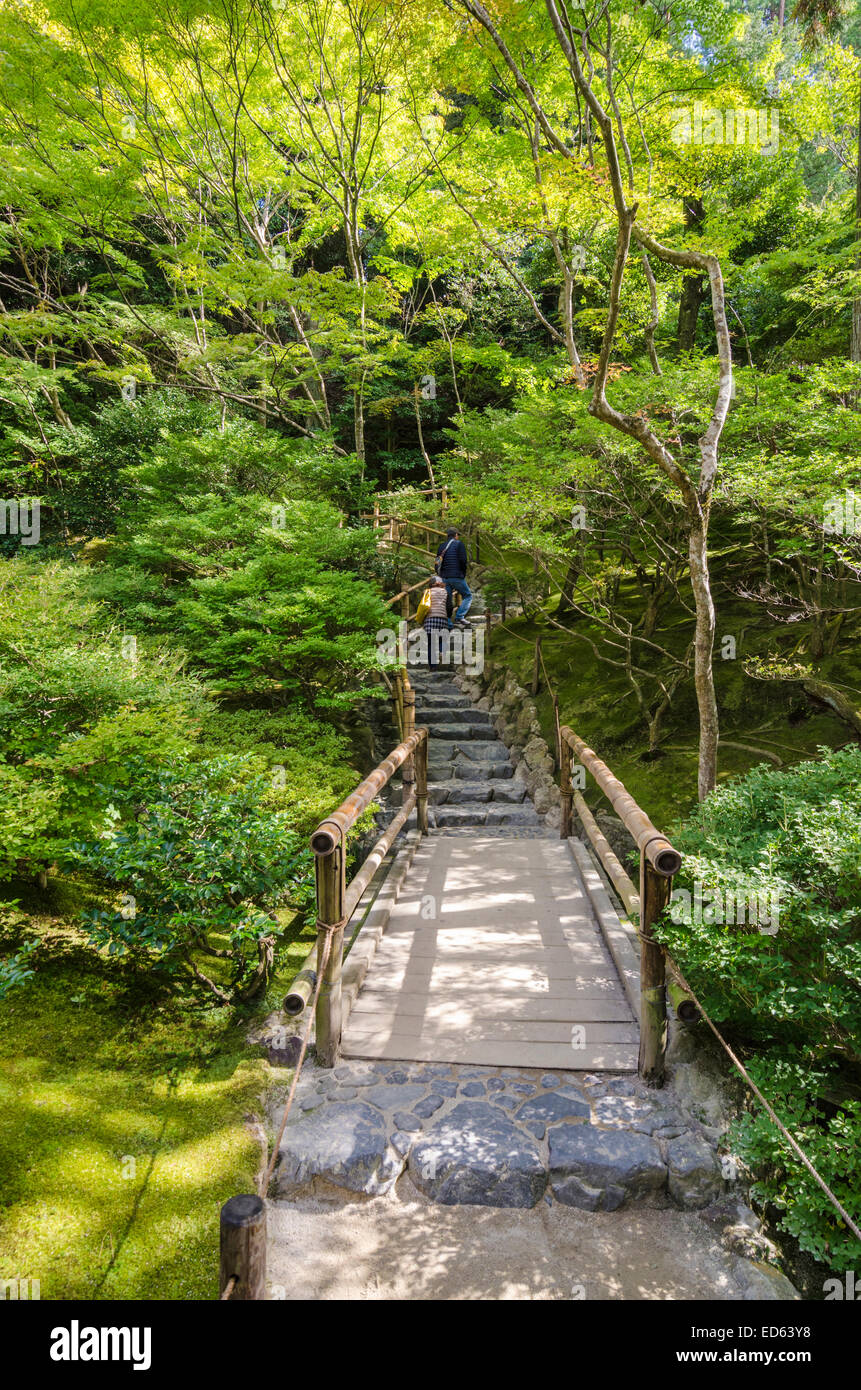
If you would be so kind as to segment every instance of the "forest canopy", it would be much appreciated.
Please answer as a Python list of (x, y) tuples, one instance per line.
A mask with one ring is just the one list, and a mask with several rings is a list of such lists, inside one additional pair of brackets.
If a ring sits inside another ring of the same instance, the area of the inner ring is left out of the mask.
[[(830, 0), (274, 0), (5, 0), (0, 19), (0, 872), (12, 906), (1, 908), (0, 996), (31, 979), (40, 948), (16, 905), (31, 891), (77, 894), (71, 917), (89, 945), (157, 995), (223, 1009), (262, 1000), (311, 909), (310, 829), (373, 764), (384, 696), (375, 646), (395, 594), (426, 579), (433, 557), (386, 551), (370, 522), (375, 508), (427, 526), (458, 522), (497, 628), (493, 655), (524, 676), (539, 636), (559, 705), (664, 829), (681, 820), (695, 867), (719, 880), (732, 850), (751, 881), (778, 869), (790, 886), (792, 934), (757, 942), (757, 963), (773, 982), (755, 1019), (748, 1005), (752, 953), (704, 928), (667, 936), (740, 1046), (772, 1047), (771, 1074), (816, 1132), (826, 1099), (857, 1132), (860, 858), (850, 813), (861, 725), (861, 123), (861, 12)], [(814, 1202), (792, 1230), (821, 1259), (850, 1257)], [(817, 855), (803, 871), (780, 831), (788, 804)], [(747, 1151), (774, 1159), (767, 1138), (750, 1127)], [(798, 968), (816, 979), (802, 1002), (791, 993)], [(546, 688), (541, 713), (552, 741), (554, 710)], [(840, 932), (815, 966), (836, 913)]]

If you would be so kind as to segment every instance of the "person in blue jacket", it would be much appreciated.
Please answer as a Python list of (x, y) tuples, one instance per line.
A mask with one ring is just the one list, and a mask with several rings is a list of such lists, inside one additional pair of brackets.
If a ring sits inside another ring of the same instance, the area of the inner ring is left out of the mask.
[(447, 539), (440, 544), (437, 553), (437, 572), (444, 581), (449, 595), (458, 594), (461, 600), (452, 620), (453, 626), (470, 631), (470, 625), (465, 619), (471, 605), (473, 595), (466, 579), (468, 560), (466, 548), (456, 528), (450, 526), (447, 530)]

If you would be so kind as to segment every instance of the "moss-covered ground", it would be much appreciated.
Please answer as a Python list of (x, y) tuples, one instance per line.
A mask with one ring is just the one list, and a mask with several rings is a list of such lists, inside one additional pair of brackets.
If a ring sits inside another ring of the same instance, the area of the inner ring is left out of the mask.
[[(533, 671), (535, 637), (540, 635), (546, 677), (558, 695), (561, 722), (573, 728), (603, 759), (659, 828), (668, 829), (691, 812), (697, 801), (698, 724), (694, 692), (690, 680), (677, 693), (662, 723), (657, 756), (649, 755), (647, 729), (624, 671), (597, 656), (588, 638), (601, 648), (601, 631), (579, 617), (563, 631), (546, 620), (556, 618), (556, 598), (543, 614), (532, 618), (510, 617), (493, 634), (490, 661), (509, 666), (528, 689)], [(745, 659), (787, 650), (788, 633), (776, 634), (774, 624), (718, 589), (715, 676), (721, 724), (718, 781), (742, 774), (758, 763), (789, 764), (813, 757), (820, 746), (838, 747), (856, 738), (852, 730), (826, 707), (815, 706), (796, 683), (757, 680), (744, 672)], [(839, 653), (815, 663), (817, 676), (838, 686), (861, 707), (861, 652), (848, 642)], [(674, 638), (673, 616), (664, 614), (658, 640), (679, 652), (691, 636), (691, 620), (680, 612)], [(554, 745), (553, 699), (542, 673), (537, 703), (543, 735)], [(640, 598), (622, 584), (618, 610), (635, 621), (642, 610)], [(806, 626), (801, 622), (791, 630), (792, 647), (805, 660)], [(593, 808), (609, 809), (589, 777), (584, 795)], [(719, 654), (722, 635), (736, 638), (736, 657), (723, 660)]]
[[(75, 924), (80, 890), (68, 881), (51, 880), (46, 894), (12, 883), (6, 896), (19, 899), (41, 940), (35, 976), (8, 996), (0, 1013), (0, 1278), (39, 1279), (41, 1299), (212, 1299), (217, 1297), (219, 1208), (233, 1194), (252, 1191), (262, 1155), (244, 1117), (257, 1112), (271, 1071), (261, 1051), (246, 1044), (251, 1017), (219, 1009), (190, 1008), (129, 975), (118, 963), (93, 950)], [(308, 948), (313, 935), (296, 924), (286, 930), (292, 941), (257, 1015), (274, 1006)]]

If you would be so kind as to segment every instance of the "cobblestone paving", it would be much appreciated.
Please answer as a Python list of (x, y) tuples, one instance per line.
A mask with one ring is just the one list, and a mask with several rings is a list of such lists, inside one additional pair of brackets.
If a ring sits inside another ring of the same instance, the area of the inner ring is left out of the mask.
[(416, 1187), (435, 1203), (525, 1208), (556, 1201), (587, 1210), (613, 1210), (629, 1202), (663, 1203), (686, 1209), (704, 1207), (725, 1189), (716, 1152), (719, 1135), (682, 1109), (671, 1089), (652, 1091), (633, 1078), (577, 1074), (577, 1078), (523, 1069), (352, 1061), (330, 1071), (306, 1066), (303, 1070), (275, 1176), (276, 1196), (296, 1195), (319, 1177), (353, 1193), (386, 1194), (406, 1170)]

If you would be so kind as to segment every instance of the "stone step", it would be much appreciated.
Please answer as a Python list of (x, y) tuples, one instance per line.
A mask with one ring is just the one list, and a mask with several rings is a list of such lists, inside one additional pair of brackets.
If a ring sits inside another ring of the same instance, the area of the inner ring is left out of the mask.
[(462, 781), (477, 781), (510, 779), (514, 777), (514, 766), (508, 758), (484, 762), (468, 762), (464, 760), (428, 761), (428, 783), (453, 780)]
[(463, 803), (457, 805), (442, 805), (434, 808), (433, 813), (434, 823), (439, 826), (461, 826), (506, 825), (523, 826), (540, 824), (538, 815), (531, 803), (519, 805), (509, 805), (491, 802)]
[(462, 693), (452, 680), (441, 677), (431, 678), (428, 682), (418, 679), (412, 670), (410, 676), (411, 684), (415, 692), (417, 708), (427, 696), (431, 696), (442, 700), (457, 699)]
[(448, 740), (470, 739), (475, 740), (496, 740), (497, 736), (494, 728), (490, 721), (489, 716), (481, 712), (474, 714), (470, 713), (469, 719), (457, 724), (429, 723), (428, 728), (431, 739)]
[(493, 783), (489, 780), (485, 782), (468, 782), (452, 779), (448, 779), (434, 782), (429, 779), (428, 790), (429, 805), (438, 806), (448, 803), (455, 805), (465, 802), (472, 803), (482, 803), (489, 802), (493, 795)]
[(450, 738), (432, 737), (428, 756), (435, 761), (454, 761), (459, 759), (478, 763), (482, 762), (508, 760), (509, 754), (507, 746), (495, 737), (487, 738), (471, 738), (467, 735), (459, 734)]
[(508, 780), (464, 781), (456, 779), (448, 779), (437, 782), (429, 782), (429, 804), (434, 805), (448, 804), (455, 805), (465, 802), (501, 802), (515, 804), (523, 802), (527, 791), (526, 785), (518, 780)]
[(418, 713), (419, 709), (435, 710), (442, 709), (473, 709), (474, 707), (469, 697), (465, 694), (449, 695), (433, 692), (422, 691), (420, 696), (417, 691), (417, 701), (416, 708)]
[(484, 711), (478, 710), (467, 701), (466, 706), (457, 708), (448, 705), (428, 706), (416, 701), (416, 722), (422, 721), (439, 728), (450, 727), (457, 724), (459, 733), (462, 726), (490, 727), (490, 716)]

